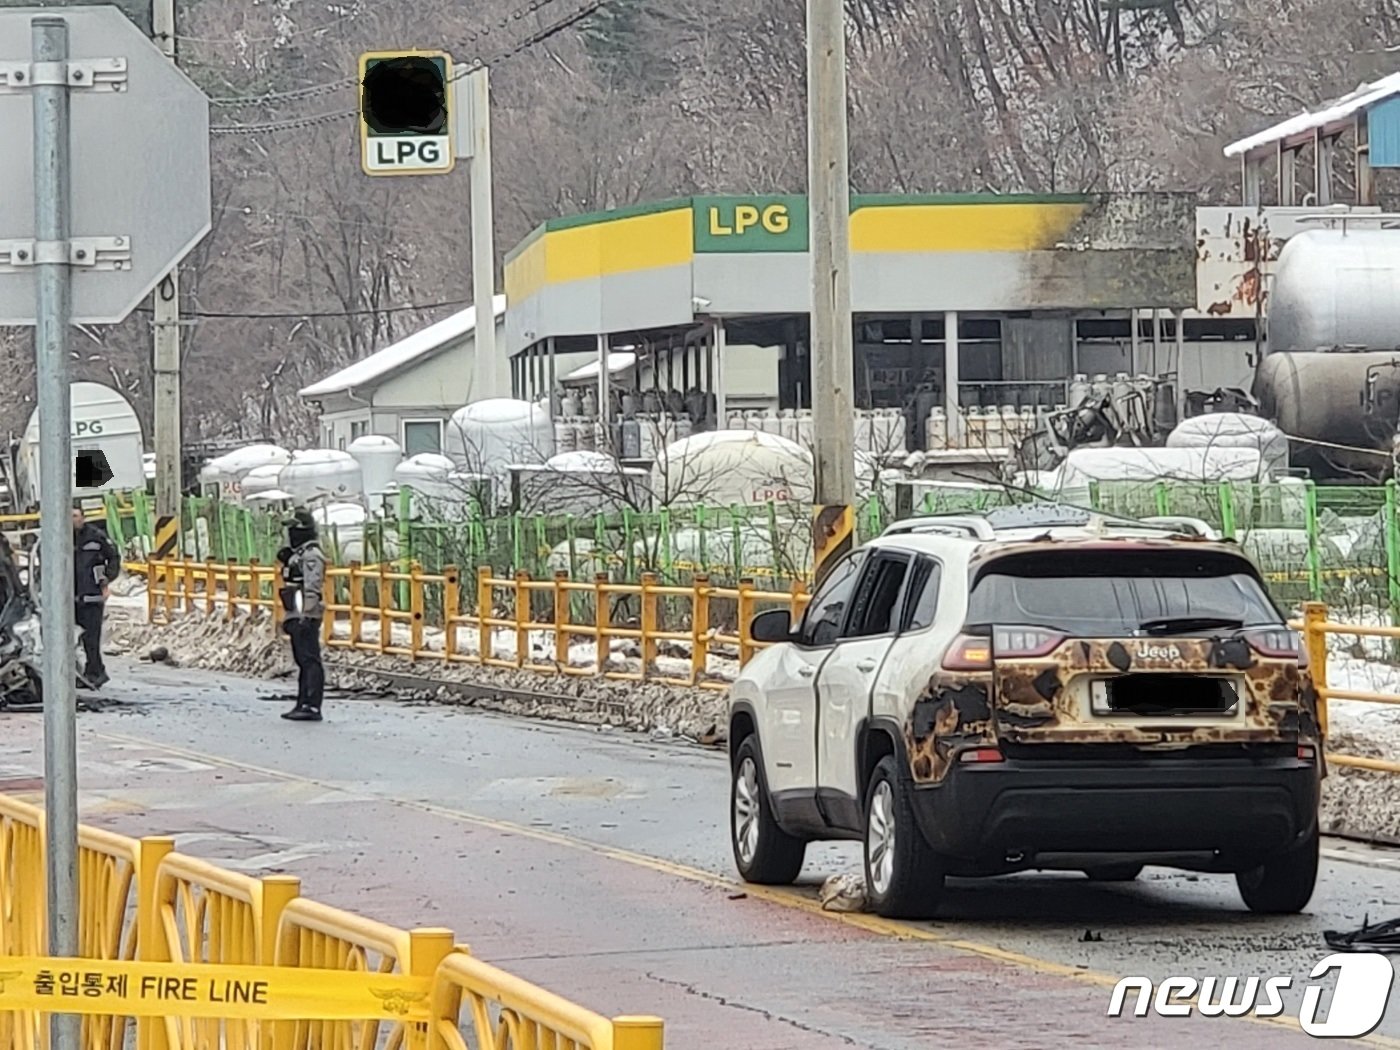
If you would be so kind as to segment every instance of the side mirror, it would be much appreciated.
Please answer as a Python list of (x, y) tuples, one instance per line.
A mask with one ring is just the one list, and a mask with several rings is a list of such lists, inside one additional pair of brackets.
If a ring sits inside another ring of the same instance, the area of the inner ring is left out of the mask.
[(750, 624), (750, 634), (755, 641), (764, 642), (779, 642), (791, 640), (792, 624), (790, 611), (786, 609), (774, 609), (757, 614)]

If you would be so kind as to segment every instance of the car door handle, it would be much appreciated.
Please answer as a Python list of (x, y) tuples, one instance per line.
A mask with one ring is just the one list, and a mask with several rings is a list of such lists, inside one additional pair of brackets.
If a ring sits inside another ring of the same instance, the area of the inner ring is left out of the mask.
[(862, 672), (868, 673), (872, 672), (876, 669), (877, 665), (876, 661), (872, 659), (864, 659), (856, 663), (856, 668)]
[(797, 674), (805, 678), (810, 678), (814, 676), (816, 669), (809, 665), (800, 665)]

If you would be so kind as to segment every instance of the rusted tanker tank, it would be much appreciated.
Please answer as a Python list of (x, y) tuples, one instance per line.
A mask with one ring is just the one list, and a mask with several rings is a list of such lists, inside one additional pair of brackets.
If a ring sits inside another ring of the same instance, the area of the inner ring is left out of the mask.
[[(1267, 302), (1268, 326), (1267, 351), (1257, 365), (1253, 391), (1264, 417), (1274, 419), (1293, 442), (1293, 462), (1324, 478), (1387, 474), (1400, 404), (1400, 366), (1400, 329), (1400, 230), (1339, 228), (1308, 230), (1289, 239), (1280, 255)], [(1385, 456), (1347, 451), (1329, 446), (1348, 446), (1386, 452)]]

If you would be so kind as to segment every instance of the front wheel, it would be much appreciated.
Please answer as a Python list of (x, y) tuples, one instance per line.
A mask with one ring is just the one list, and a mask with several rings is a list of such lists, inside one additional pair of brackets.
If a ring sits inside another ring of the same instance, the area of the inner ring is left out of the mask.
[(1267, 860), (1262, 865), (1236, 874), (1237, 885), (1245, 904), (1253, 912), (1267, 914), (1294, 914), (1300, 912), (1308, 903), (1314, 891), (1319, 859), (1319, 831), (1316, 827), (1302, 844)]
[(736, 866), (744, 881), (764, 885), (784, 885), (794, 883), (801, 871), (805, 858), (806, 842), (784, 832), (773, 815), (755, 739), (751, 734), (740, 745), (733, 762), (731, 793), (731, 842)]
[(865, 869), (867, 900), (875, 913), (888, 918), (929, 918), (936, 912), (944, 882), (944, 873), (915, 820), (909, 791), (893, 756), (885, 756), (877, 765), (870, 780), (866, 804)]

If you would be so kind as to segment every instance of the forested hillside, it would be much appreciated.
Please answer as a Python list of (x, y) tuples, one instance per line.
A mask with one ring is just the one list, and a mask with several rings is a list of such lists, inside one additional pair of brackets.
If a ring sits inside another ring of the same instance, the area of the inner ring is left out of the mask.
[[(544, 218), (695, 191), (802, 190), (805, 180), (803, 0), (429, 0), (194, 0), (180, 7), (180, 61), (214, 99), (215, 228), (185, 270), (186, 429), (189, 439), (227, 434), (293, 441), (311, 436), (295, 391), (306, 382), (448, 312), (471, 297), (465, 171), (437, 179), (369, 179), (360, 172), (354, 119), (356, 55), (364, 49), (440, 46), (493, 68), (497, 245), (501, 253)], [(1400, 65), (1400, 0), (849, 0), (852, 175), (857, 191), (1063, 191), (1160, 188), (1200, 190), (1206, 199), (1230, 201), (1238, 175), (1219, 153), (1229, 139)], [(140, 314), (120, 328), (77, 336), (75, 363), (82, 376), (122, 386), (145, 413), (149, 390), (149, 317)], [(28, 415), (33, 369), (29, 335), (0, 332), (0, 426), (17, 429)]]

